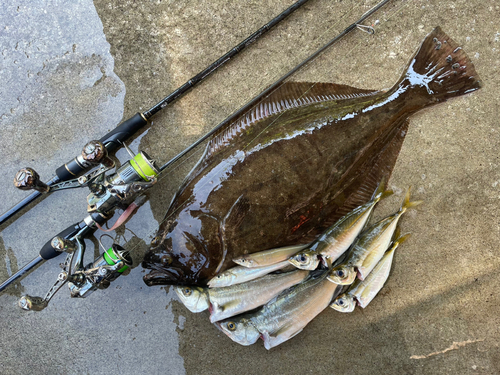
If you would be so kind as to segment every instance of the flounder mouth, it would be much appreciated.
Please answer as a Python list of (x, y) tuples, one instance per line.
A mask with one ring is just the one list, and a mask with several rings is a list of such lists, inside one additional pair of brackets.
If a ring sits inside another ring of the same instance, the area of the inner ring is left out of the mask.
[[(170, 267), (167, 269), (156, 264), (150, 264), (146, 263), (147, 267), (152, 269), (149, 273), (142, 278), (145, 284), (149, 286), (160, 285), (186, 285), (187, 281), (183, 279), (183, 272), (179, 269)], [(145, 267), (145, 263), (143, 263), (143, 267)]]

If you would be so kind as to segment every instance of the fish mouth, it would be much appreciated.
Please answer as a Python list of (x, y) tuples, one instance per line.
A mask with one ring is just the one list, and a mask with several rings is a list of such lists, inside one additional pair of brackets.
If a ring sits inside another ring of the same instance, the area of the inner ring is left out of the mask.
[(221, 325), (221, 321), (216, 321), (218, 322), (213, 322), (214, 325), (222, 332), (227, 336), (230, 338), (231, 338), (231, 337), (228, 332), (227, 332), (223, 329)]
[(160, 285), (187, 285), (185, 280), (183, 280), (184, 273), (179, 269), (171, 267), (167, 268), (161, 266), (156, 264), (151, 264), (147, 262), (143, 262), (143, 267), (152, 269), (148, 274), (143, 277), (145, 284), (149, 286)]

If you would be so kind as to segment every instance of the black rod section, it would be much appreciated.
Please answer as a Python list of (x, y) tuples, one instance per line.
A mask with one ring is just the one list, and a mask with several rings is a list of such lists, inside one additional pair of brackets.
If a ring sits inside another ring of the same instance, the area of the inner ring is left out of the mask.
[[(299, 0), (268, 23), (262, 27), (213, 63), (166, 97), (146, 112), (137, 114), (122, 123), (99, 140), (106, 146), (108, 152), (114, 151), (122, 145), (121, 144), (147, 124), (148, 119), (184, 94), (215, 71), (240, 52), (301, 6), (310, 0)], [(56, 176), (45, 184), (49, 185), (70, 180), (75, 178), (84, 173), (93, 167), (84, 165), (76, 157), (74, 159), (60, 166), (56, 171)], [(41, 195), (39, 192), (33, 192), (28, 196), (0, 216), (0, 225), (3, 223)]]
[[(34, 191), (29, 195), (15, 205), (0, 216), (0, 225), (4, 223), (8, 219), (23, 208), (28, 205), (28, 204), (43, 194), (37, 191)], [(60, 182), (59, 178), (56, 176), (46, 183), (49, 186), (53, 185)]]
[(181, 96), (216, 70), (248, 46), (297, 9), (309, 0), (299, 0), (268, 23), (252, 34), (239, 44), (202, 71), (193, 77), (150, 109), (143, 113), (146, 119), (148, 119), (169, 104)]
[(35, 258), (18, 271), (14, 274), (8, 279), (0, 285), (0, 293), (16, 280), (20, 278), (40, 263), (46, 261), (40, 256), (38, 256)]
[(223, 127), (237, 118), (250, 109), (262, 99), (270, 94), (275, 90), (288, 78), (304, 66), (313, 60), (319, 55), (346, 35), (356, 28), (356, 26), (362, 24), (365, 20), (379, 9), (391, 0), (383, 0), (367, 12), (359, 19), (349, 26), (323, 46), (291, 70), (276, 81), (266, 89), (220, 123), (207, 133), (167, 162), (159, 169), (162, 171), (167, 168), (192, 150)]

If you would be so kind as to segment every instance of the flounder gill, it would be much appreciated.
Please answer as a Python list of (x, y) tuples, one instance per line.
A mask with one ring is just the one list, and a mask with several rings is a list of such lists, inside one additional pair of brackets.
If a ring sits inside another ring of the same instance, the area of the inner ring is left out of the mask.
[(142, 265), (152, 270), (143, 279), (148, 285), (165, 284), (205, 285), (208, 280), (231, 266), (232, 259), (265, 249), (311, 242), (341, 217), (357, 207), (368, 202), (382, 179), (388, 180), (394, 166), (407, 130), (409, 117), (419, 110), (478, 89), (481, 85), (473, 65), (460, 47), (437, 26), (425, 39), (398, 82), (389, 91), (367, 90), (329, 83), (287, 83), (245, 113), (242, 117), (219, 130), (209, 142), (202, 158), (188, 176), (174, 198)]

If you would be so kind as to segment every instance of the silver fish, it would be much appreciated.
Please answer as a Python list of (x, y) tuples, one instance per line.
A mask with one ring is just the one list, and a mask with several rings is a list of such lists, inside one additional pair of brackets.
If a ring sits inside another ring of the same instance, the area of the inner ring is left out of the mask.
[(209, 308), (209, 298), (208, 293), (206, 288), (185, 286), (175, 286), (174, 289), (176, 293), (181, 301), (191, 312), (196, 313), (203, 311)]
[(382, 288), (386, 281), (389, 275), (395, 250), (398, 246), (409, 238), (410, 234), (400, 237), (393, 243), (391, 247), (384, 255), (364, 281), (358, 279), (347, 292), (337, 297), (329, 307), (341, 312), (352, 312), (357, 304), (364, 308), (369, 304)]
[(371, 201), (363, 205), (359, 206), (344, 216), (319, 237), (312, 245), (289, 259), (289, 262), (299, 269), (312, 270), (316, 269), (320, 260), (324, 262), (325, 266), (330, 267), (332, 263), (340, 257), (351, 245), (362, 230), (371, 214), (374, 207), (380, 200), (393, 194), (391, 190), (385, 191), (385, 179), (379, 185)]
[(210, 303), (210, 320), (212, 323), (256, 308), (265, 304), (275, 297), (284, 290), (289, 288), (303, 281), (308, 275), (307, 271), (296, 270), (288, 273), (267, 275), (263, 277), (244, 283), (226, 287), (209, 289), (208, 292)]
[(233, 259), (233, 262), (245, 267), (251, 267), (249, 268), (267, 266), (273, 264), (286, 260), (286, 259), (309, 246), (309, 244), (304, 245), (295, 245), (277, 248), (244, 255), (238, 258)]
[(348, 285), (352, 284), (357, 276), (362, 280), (368, 275), (382, 257), (389, 246), (401, 215), (408, 209), (422, 203), (422, 201), (418, 201), (410, 202), (410, 188), (406, 195), (400, 210), (396, 213), (378, 222), (361, 234), (352, 246), (350, 252), (346, 261), (333, 268), (327, 278), (334, 283), (341, 285)]
[(281, 269), (289, 265), (288, 261), (283, 261), (269, 266), (261, 267), (249, 268), (241, 266), (234, 267), (227, 270), (221, 273), (213, 278), (207, 283), (210, 288), (224, 287), (238, 284), (249, 281), (270, 273)]
[(234, 341), (244, 345), (249, 345), (257, 341), (258, 337), (262, 337), (266, 349), (270, 349), (286, 341), (301, 332), (304, 327), (315, 317), (328, 306), (334, 295), (341, 291), (341, 287), (327, 281), (326, 272), (319, 276), (309, 279), (283, 293), (265, 305), (257, 312), (219, 322), (218, 325), (224, 333)]

